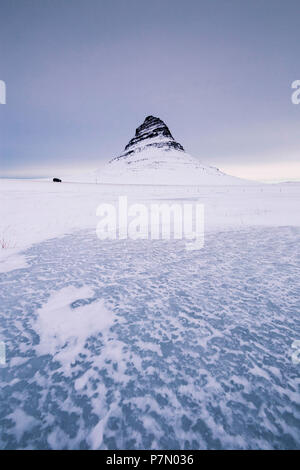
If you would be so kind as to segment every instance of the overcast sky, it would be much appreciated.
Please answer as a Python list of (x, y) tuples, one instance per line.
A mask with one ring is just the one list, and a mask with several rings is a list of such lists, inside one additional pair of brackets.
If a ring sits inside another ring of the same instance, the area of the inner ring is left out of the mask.
[(300, 179), (300, 106), (291, 103), (291, 83), (300, 78), (299, 46), (300, 42), (300, 0), (294, 0), (11, 0), (1, 0), (0, 29), (0, 79), (7, 83), (7, 105), (0, 105), (0, 175), (56, 175), (71, 170), (97, 168), (122, 150), (147, 115), (152, 114), (164, 120), (174, 136), (188, 152), (204, 162), (240, 176), (263, 180)]

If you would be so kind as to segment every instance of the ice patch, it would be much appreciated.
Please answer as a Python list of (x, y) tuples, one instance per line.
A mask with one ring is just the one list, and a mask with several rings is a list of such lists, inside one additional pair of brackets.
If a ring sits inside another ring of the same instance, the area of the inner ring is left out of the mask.
[[(8, 347), (8, 367), (0, 368), (0, 421), (5, 424), (0, 428), (0, 447), (4, 449), (86, 449), (299, 449), (299, 370), (290, 357), (293, 342), (299, 340), (299, 229), (291, 227), (279, 228), (251, 228), (207, 235), (205, 247), (198, 253), (186, 252), (183, 242), (139, 241), (119, 241), (101, 242), (91, 233), (86, 231), (35, 245), (25, 253), (31, 267), (3, 275), (0, 293), (2, 339)], [(24, 414), (11, 414), (16, 410), (23, 410)], [(78, 288), (83, 278), (86, 287)]]

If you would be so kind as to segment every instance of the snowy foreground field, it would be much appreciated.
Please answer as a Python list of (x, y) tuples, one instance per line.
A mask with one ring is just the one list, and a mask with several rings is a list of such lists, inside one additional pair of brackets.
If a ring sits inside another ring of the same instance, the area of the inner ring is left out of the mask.
[[(295, 341), (300, 340), (300, 184), (200, 187), (132, 186), (0, 180), (0, 238), (4, 247), (0, 249), (0, 340), (5, 344), (6, 363), (0, 366), (0, 448), (15, 449), (290, 449), (300, 448), (300, 361), (295, 360)], [(119, 195), (127, 195), (131, 202), (179, 202), (198, 201), (205, 205), (205, 243), (203, 250), (187, 251), (183, 240), (99, 240), (96, 235), (96, 210), (99, 203), (116, 201)]]

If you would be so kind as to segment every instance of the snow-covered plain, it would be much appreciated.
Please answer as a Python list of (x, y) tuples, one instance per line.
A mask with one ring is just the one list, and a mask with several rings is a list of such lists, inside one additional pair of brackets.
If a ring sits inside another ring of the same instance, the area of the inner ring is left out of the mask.
[[(300, 286), (299, 250), (300, 232), (300, 184), (222, 186), (154, 186), (65, 183), (57, 184), (48, 181), (0, 180), (0, 237), (5, 248), (0, 249), (0, 339), (6, 343), (7, 364), (0, 367), (0, 448), (98, 448), (102, 449), (243, 448), (300, 448), (300, 394), (299, 365), (291, 360), (293, 342), (299, 340)], [(116, 202), (119, 195), (127, 195), (130, 202), (202, 202), (205, 206), (205, 247), (198, 251), (186, 251), (184, 241), (121, 240), (101, 241), (96, 237), (97, 206), (103, 202)]]

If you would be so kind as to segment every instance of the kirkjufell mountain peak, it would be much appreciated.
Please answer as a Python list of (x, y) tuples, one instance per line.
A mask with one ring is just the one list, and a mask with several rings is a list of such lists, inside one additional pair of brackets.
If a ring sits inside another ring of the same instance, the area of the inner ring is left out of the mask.
[(114, 157), (101, 169), (96, 172), (97, 181), (105, 183), (128, 184), (143, 184), (184, 185), (222, 185), (245, 184), (245, 180), (227, 175), (214, 167), (205, 165), (196, 158), (188, 154), (182, 145), (175, 140), (170, 130), (164, 121), (157, 117), (150, 115), (145, 118), (143, 123), (136, 129), (134, 137), (129, 141), (120, 155)]
[(124, 151), (121, 155), (114, 158), (111, 161), (117, 160), (121, 158), (125, 158), (135, 152), (147, 149), (159, 149), (168, 151), (173, 149), (181, 151), (184, 151), (183, 146), (177, 142), (175, 140), (166, 124), (159, 118), (150, 115), (146, 117), (143, 123), (137, 128), (134, 136), (125, 147)]

